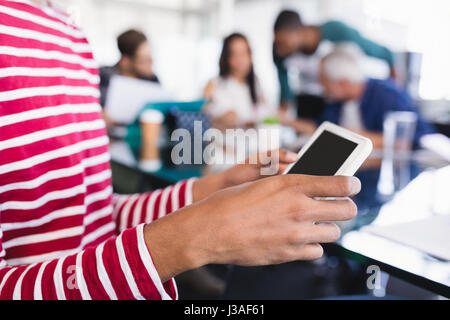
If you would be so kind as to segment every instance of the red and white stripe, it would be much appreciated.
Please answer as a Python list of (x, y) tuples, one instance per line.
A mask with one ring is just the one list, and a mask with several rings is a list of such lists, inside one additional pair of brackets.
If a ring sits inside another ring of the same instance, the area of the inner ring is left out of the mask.
[(144, 194), (128, 195), (112, 195), (111, 172), (109, 167), (108, 140), (100, 113), (98, 85), (99, 77), (89, 45), (81, 31), (72, 24), (67, 16), (53, 8), (41, 8), (28, 1), (12, 1), (0, 0), (0, 299), (176, 299), (176, 289), (173, 280), (162, 284), (143, 238), (144, 225), (192, 202), (192, 180), (178, 183), (174, 186)]

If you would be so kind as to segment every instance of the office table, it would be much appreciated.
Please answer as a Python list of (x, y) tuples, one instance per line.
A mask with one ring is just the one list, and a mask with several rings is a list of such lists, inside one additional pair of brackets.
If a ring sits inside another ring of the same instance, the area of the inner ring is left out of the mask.
[[(336, 243), (324, 245), (326, 253), (336, 255), (354, 260), (365, 266), (374, 266), (380, 270), (404, 280), (410, 283), (450, 299), (450, 262), (432, 256), (415, 248), (385, 238), (366, 231), (364, 227), (370, 225), (375, 221), (383, 223), (383, 218), (387, 221), (397, 214), (402, 217), (403, 221), (408, 221), (440, 214), (433, 207), (433, 203), (450, 203), (450, 181), (441, 181), (442, 186), (435, 186), (436, 172), (449, 172), (449, 168), (436, 169), (446, 163), (428, 165), (418, 160), (415, 152), (399, 174), (400, 178), (406, 186), (401, 193), (414, 185), (415, 189), (409, 200), (403, 196), (403, 201), (393, 201), (391, 196), (381, 195), (379, 191), (380, 167), (376, 165), (372, 168), (362, 169), (356, 174), (362, 182), (362, 191), (354, 199), (358, 206), (358, 215), (351, 222), (341, 225), (342, 233), (341, 239)], [(139, 147), (121, 140), (111, 142), (111, 164), (115, 191), (121, 193), (130, 193), (141, 192), (169, 185), (180, 180), (192, 177), (200, 177), (212, 170), (205, 165), (172, 165), (170, 159), (170, 146), (166, 146), (161, 149), (161, 168), (154, 171), (143, 170), (139, 165)]]

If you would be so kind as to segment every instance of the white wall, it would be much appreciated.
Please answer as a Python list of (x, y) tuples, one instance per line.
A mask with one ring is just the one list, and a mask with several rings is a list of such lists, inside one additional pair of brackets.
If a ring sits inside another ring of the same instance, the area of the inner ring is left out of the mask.
[(397, 51), (416, 51), (424, 53), (422, 80), (420, 86), (420, 92), (423, 98), (432, 99), (450, 98), (450, 24), (450, 1), (445, 0), (255, 0), (55, 0), (70, 10), (85, 31), (92, 46), (96, 58), (100, 64), (113, 64), (118, 60), (118, 54), (115, 39), (119, 33), (131, 27), (142, 29), (150, 38), (154, 46), (155, 69), (164, 86), (181, 99), (193, 99), (199, 96), (206, 82), (218, 73), (218, 57), (223, 36), (231, 31), (240, 31), (248, 36), (253, 50), (256, 71), (261, 81), (267, 99), (271, 104), (276, 105), (278, 91), (278, 85), (271, 55), (271, 47), (273, 38), (272, 29), (276, 15), (283, 8), (293, 8), (299, 10), (305, 22), (313, 24), (332, 19), (338, 19), (358, 28), (366, 36), (388, 46)]
[(68, 9), (85, 32), (92, 47), (95, 57), (100, 65), (111, 65), (117, 62), (119, 54), (116, 44), (116, 37), (122, 32), (130, 28), (137, 28), (146, 33), (153, 45), (154, 67), (163, 84), (179, 98), (192, 99), (199, 95), (201, 83), (205, 82), (207, 77), (206, 73), (214, 72), (215, 60), (219, 46), (218, 39), (209, 37), (201, 37), (203, 25), (208, 21), (195, 14), (182, 15), (175, 4), (181, 1), (166, 0), (163, 7), (159, 7), (161, 1), (141, 1), (133, 4), (127, 1), (101, 0), (59, 0), (58, 2)]

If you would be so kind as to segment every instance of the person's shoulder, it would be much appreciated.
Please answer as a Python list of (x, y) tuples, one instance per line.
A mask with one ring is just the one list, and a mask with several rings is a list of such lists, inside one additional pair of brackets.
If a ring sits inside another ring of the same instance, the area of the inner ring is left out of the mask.
[(347, 27), (347, 23), (346, 25), (344, 22), (337, 20), (329, 20), (323, 23), (322, 22), (322, 26), (329, 27)]
[(101, 70), (102, 72), (109, 73), (113, 73), (117, 72), (117, 66), (115, 65), (104, 65), (106, 66), (102, 66), (98, 69)]
[(323, 30), (336, 32), (337, 31), (346, 30), (350, 29), (349, 25), (341, 21), (337, 20), (328, 20), (320, 25), (320, 28)]
[(218, 88), (227, 87), (235, 82), (234, 81), (231, 77), (225, 77), (219, 76), (215, 78), (214, 78), (211, 80), (210, 81), (212, 87), (216, 89)]
[(220, 77), (217, 77), (210, 79), (207, 84), (207, 87), (213, 88), (219, 85), (224, 82), (224, 81), (225, 80)]
[(73, 19), (72, 17), (64, 7), (57, 3), (51, 2), (49, 2), (49, 7), (52, 11), (53, 16), (54, 15), (61, 20), (67, 23), (73, 23)]
[(75, 22), (73, 15), (69, 14), (66, 7), (52, 1), (48, 1), (47, 5), (38, 5), (31, 1), (22, 1), (0, 0), (0, 6), (7, 7), (9, 12), (6, 19), (15, 18), (23, 19), (25, 13), (33, 22), (39, 20), (39, 25), (47, 25), (50, 23), (51, 27), (68, 35), (83, 39), (85, 37), (78, 25)]
[(214, 78), (210, 80), (209, 80), (205, 87), (204, 91), (203, 92), (203, 97), (209, 99), (213, 98), (215, 87), (216, 89), (217, 83), (219, 80), (219, 78)]
[(330, 20), (320, 25), (320, 29), (322, 34), (322, 38), (327, 40), (334, 41), (352, 41), (357, 35), (356, 30), (345, 23), (341, 21), (335, 20)]
[(109, 86), (109, 83), (112, 77), (116, 74), (118, 74), (118, 71), (116, 66), (103, 66), (99, 68), (100, 86), (101, 87), (105, 87)]
[(101, 66), (99, 69), (99, 73), (101, 77), (106, 77), (110, 78), (113, 75), (118, 73), (117, 67), (115, 66)]
[(376, 79), (370, 78), (368, 81), (368, 85), (378, 90), (382, 90), (395, 92), (399, 92), (401, 91), (400, 89), (394, 81), (390, 79)]
[(381, 99), (389, 99), (394, 100), (401, 99), (405, 98), (405, 93), (393, 80), (389, 79), (369, 79), (367, 85), (369, 90), (376, 96)]

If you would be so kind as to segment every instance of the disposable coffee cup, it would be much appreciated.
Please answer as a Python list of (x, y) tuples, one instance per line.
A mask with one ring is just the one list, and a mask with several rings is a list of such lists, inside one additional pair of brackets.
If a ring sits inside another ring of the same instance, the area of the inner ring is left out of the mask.
[(146, 160), (141, 160), (139, 163), (139, 168), (144, 171), (149, 172), (154, 172), (159, 170), (162, 166), (162, 161), (159, 159), (148, 159)]
[(157, 145), (159, 138), (162, 124), (164, 120), (164, 115), (160, 111), (156, 110), (146, 110), (140, 115), (141, 134), (142, 140), (144, 144), (153, 144)]
[(142, 113), (140, 117), (141, 133), (141, 161), (160, 161), (159, 144), (159, 138), (162, 124), (164, 119), (164, 115), (160, 111), (156, 110), (147, 110)]

